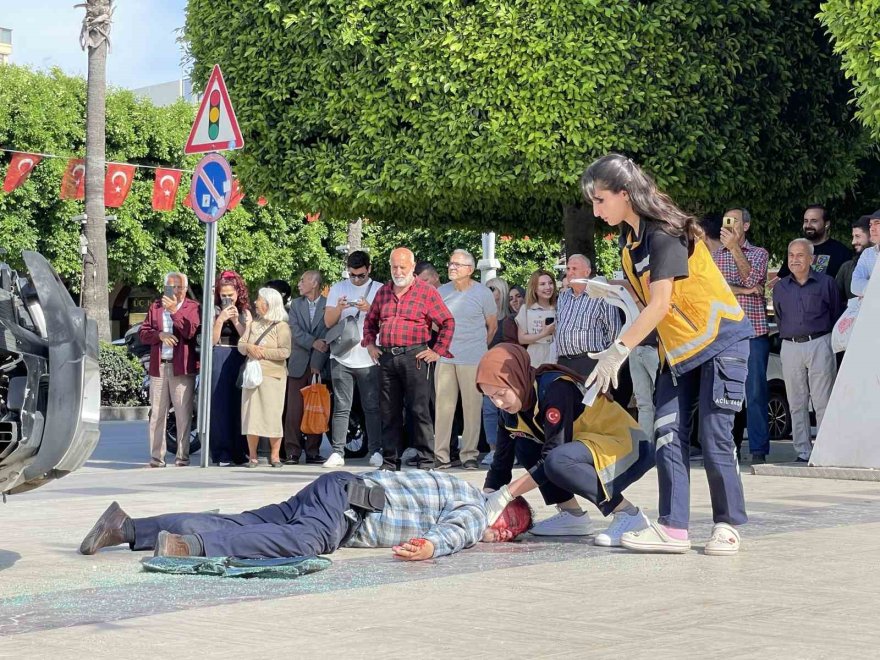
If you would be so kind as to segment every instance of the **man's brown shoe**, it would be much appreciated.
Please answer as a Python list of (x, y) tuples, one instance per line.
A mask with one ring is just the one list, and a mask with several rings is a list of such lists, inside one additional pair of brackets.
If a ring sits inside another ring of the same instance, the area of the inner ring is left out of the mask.
[(79, 546), (79, 553), (86, 555), (92, 555), (98, 550), (104, 547), (117, 545), (126, 542), (124, 526), (129, 517), (121, 508), (115, 500), (101, 516)]
[(195, 535), (177, 535), (164, 530), (159, 532), (154, 552), (154, 557), (167, 556), (177, 556), (181, 557), (194, 556), (200, 556), (201, 552), (200, 548), (201, 544), (200, 540)]

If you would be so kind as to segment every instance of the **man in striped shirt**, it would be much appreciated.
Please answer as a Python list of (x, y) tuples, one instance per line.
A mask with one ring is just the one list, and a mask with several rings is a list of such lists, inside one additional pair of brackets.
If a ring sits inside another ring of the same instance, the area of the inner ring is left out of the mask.
[(555, 338), (559, 364), (570, 368), (585, 377), (591, 373), (597, 362), (587, 354), (604, 351), (612, 344), (620, 333), (622, 325), (620, 315), (617, 309), (601, 298), (591, 298), (584, 293), (586, 285), (573, 283), (573, 280), (590, 278), (591, 272), (591, 265), (588, 258), (580, 254), (575, 254), (568, 257), (567, 264), (567, 278), (571, 287), (558, 295)]
[(132, 520), (114, 501), (81, 543), (80, 553), (90, 555), (104, 547), (126, 543), (134, 550), (155, 550), (155, 556), (195, 556), (257, 558), (303, 557), (331, 553), (339, 547), (392, 548), (395, 557), (405, 560), (421, 560), (449, 555), (472, 546), (479, 542), (507, 542), (531, 527), (531, 509), (521, 497), (507, 504), (497, 521), (489, 527), (486, 496), (476, 487), (453, 475), (434, 471), (393, 472), (380, 470), (359, 475), (337, 471), (323, 475), (286, 501), (239, 514), (197, 513), (170, 514)]

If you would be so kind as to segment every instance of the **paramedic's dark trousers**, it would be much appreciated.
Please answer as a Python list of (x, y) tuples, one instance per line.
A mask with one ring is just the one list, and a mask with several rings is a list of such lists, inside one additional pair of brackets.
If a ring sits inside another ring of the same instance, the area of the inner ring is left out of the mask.
[(285, 502), (233, 515), (206, 513), (192, 513), (170, 514), (134, 520), (135, 534), (134, 550), (148, 550), (154, 548), (159, 531), (163, 530), (177, 534), (197, 534), (203, 542), (206, 557), (224, 556), (244, 558), (267, 558), (309, 556), (331, 553), (337, 549), (350, 524), (343, 514), (350, 507), (345, 484), (355, 479), (355, 475), (340, 471), (321, 476)]
[(655, 447), (659, 487), (659, 523), (675, 528), (688, 529), (690, 508), (689, 455), (690, 411), (695, 400), (699, 402), (698, 412), (705, 469), (708, 478), (714, 522), (740, 525), (747, 522), (742, 485), (739, 474), (732, 436), (734, 416), (742, 407), (745, 391), (749, 345), (748, 340), (743, 340), (723, 350), (720, 354), (688, 372), (676, 377), (677, 386), (668, 370), (661, 371), (656, 384)]

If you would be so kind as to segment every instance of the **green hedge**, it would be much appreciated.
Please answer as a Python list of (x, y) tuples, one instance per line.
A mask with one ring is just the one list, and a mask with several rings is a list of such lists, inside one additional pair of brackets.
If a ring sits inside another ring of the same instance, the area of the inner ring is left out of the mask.
[(141, 396), (141, 384), (145, 372), (140, 362), (129, 353), (126, 347), (113, 345), (105, 342), (101, 342), (99, 352), (99, 358), (101, 385), (101, 406), (138, 406), (148, 404)]

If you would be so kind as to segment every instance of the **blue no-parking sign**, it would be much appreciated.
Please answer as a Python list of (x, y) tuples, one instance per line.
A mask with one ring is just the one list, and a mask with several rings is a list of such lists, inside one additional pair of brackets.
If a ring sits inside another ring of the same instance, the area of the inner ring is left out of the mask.
[(190, 198), (194, 212), (201, 221), (207, 223), (212, 223), (219, 219), (226, 211), (232, 194), (232, 176), (231, 169), (225, 158), (217, 154), (210, 154), (200, 160), (194, 171), (190, 193)]

